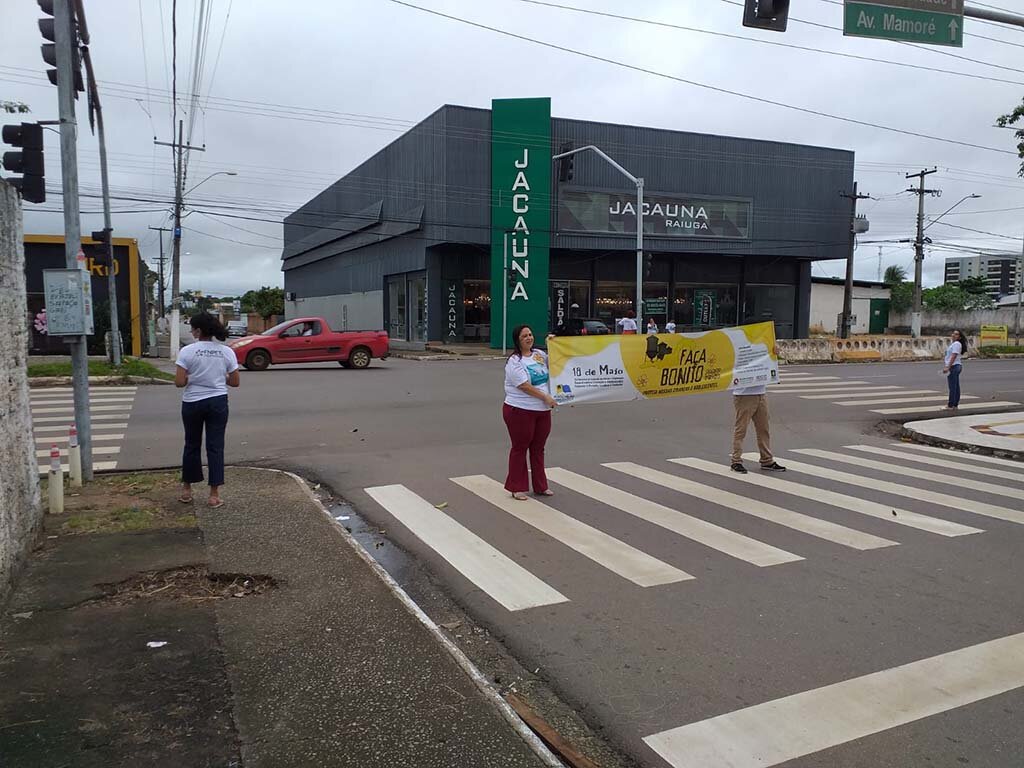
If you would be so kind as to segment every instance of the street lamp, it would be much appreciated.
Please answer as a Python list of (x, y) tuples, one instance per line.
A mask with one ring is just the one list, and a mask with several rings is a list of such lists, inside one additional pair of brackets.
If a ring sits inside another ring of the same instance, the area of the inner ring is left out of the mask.
[(219, 175), (236, 176), (239, 174), (233, 171), (220, 171), (212, 174), (202, 180), (187, 191), (182, 194), (187, 195), (193, 191), (201, 185), (212, 178)]
[(642, 322), (643, 308), (642, 300), (643, 282), (643, 251), (644, 247), (643, 234), (643, 197), (644, 179), (631, 174), (596, 146), (588, 145), (552, 156), (552, 162), (588, 150), (593, 151), (636, 185), (637, 193), (636, 216), (637, 214), (636, 253), (636, 320), (638, 329), (642, 332), (643, 328)]
[(928, 225), (924, 227), (923, 231), (928, 229), (940, 219), (968, 199), (977, 199), (982, 197), (980, 194), (971, 194), (966, 196), (960, 200), (944, 212), (934, 219), (932, 219)]

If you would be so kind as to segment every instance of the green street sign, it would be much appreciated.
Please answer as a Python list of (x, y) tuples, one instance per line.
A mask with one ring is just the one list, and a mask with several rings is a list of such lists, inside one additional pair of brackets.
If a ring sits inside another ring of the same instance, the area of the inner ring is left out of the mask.
[(963, 0), (880, 0), (876, 2), (860, 2), (856, 0), (845, 0), (844, 13), (844, 35), (959, 47), (963, 47)]

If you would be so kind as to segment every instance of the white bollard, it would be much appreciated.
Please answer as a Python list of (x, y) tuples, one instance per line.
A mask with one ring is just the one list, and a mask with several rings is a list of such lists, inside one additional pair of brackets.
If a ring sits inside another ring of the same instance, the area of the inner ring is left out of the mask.
[(49, 501), (49, 513), (54, 514), (62, 514), (64, 510), (64, 478), (59, 449), (57, 445), (53, 444), (50, 451), (50, 468), (48, 481)]
[(81, 450), (78, 443), (76, 426), (72, 424), (69, 430), (69, 446), (68, 451), (70, 483), (71, 487), (82, 487), (82, 481)]

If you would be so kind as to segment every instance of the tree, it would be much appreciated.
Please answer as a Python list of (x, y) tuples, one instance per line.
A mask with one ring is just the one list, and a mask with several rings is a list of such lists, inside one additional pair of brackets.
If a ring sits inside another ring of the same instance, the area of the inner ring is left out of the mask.
[[(997, 118), (997, 125), (1001, 127), (1007, 127), (1015, 125), (1019, 122), (1024, 126), (1024, 100), (1022, 103), (1011, 112)], [(1015, 132), (1015, 136), (1018, 141), (1017, 150), (1020, 157), (1024, 160), (1024, 127)], [(1018, 171), (1019, 176), (1024, 177), (1024, 163), (1023, 161)]]
[(30, 108), (25, 104), (21, 102), (4, 100), (0, 100), (0, 111), (12, 114), (22, 114), (30, 112)]
[(962, 311), (967, 303), (968, 295), (958, 284), (946, 284), (935, 288), (925, 289), (922, 293), (922, 303), (926, 309), (942, 311)]
[(883, 281), (885, 285), (892, 287), (904, 282), (907, 277), (906, 271), (903, 267), (896, 265), (890, 265), (885, 271)]
[(904, 312), (910, 309), (912, 305), (913, 295), (913, 284), (907, 281), (903, 281), (890, 285), (890, 305), (893, 312)]
[(284, 313), (284, 292), (282, 288), (264, 286), (257, 290), (250, 290), (241, 297), (242, 312), (254, 312), (266, 320), (273, 315), (280, 315)]
[(960, 280), (957, 284), (964, 293), (964, 308), (969, 310), (980, 309), (989, 309), (994, 306), (994, 302), (988, 292), (989, 288), (988, 283), (985, 277), (981, 275)]

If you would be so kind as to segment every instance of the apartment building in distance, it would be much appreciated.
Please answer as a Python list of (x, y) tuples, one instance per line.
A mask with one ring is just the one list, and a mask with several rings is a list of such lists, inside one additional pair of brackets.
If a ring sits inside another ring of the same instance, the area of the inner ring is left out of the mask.
[(944, 283), (955, 283), (965, 279), (981, 276), (985, 278), (988, 284), (988, 293), (995, 301), (1001, 297), (1016, 292), (1016, 273), (1019, 256), (990, 256), (980, 255), (971, 257), (950, 257), (946, 259)]

